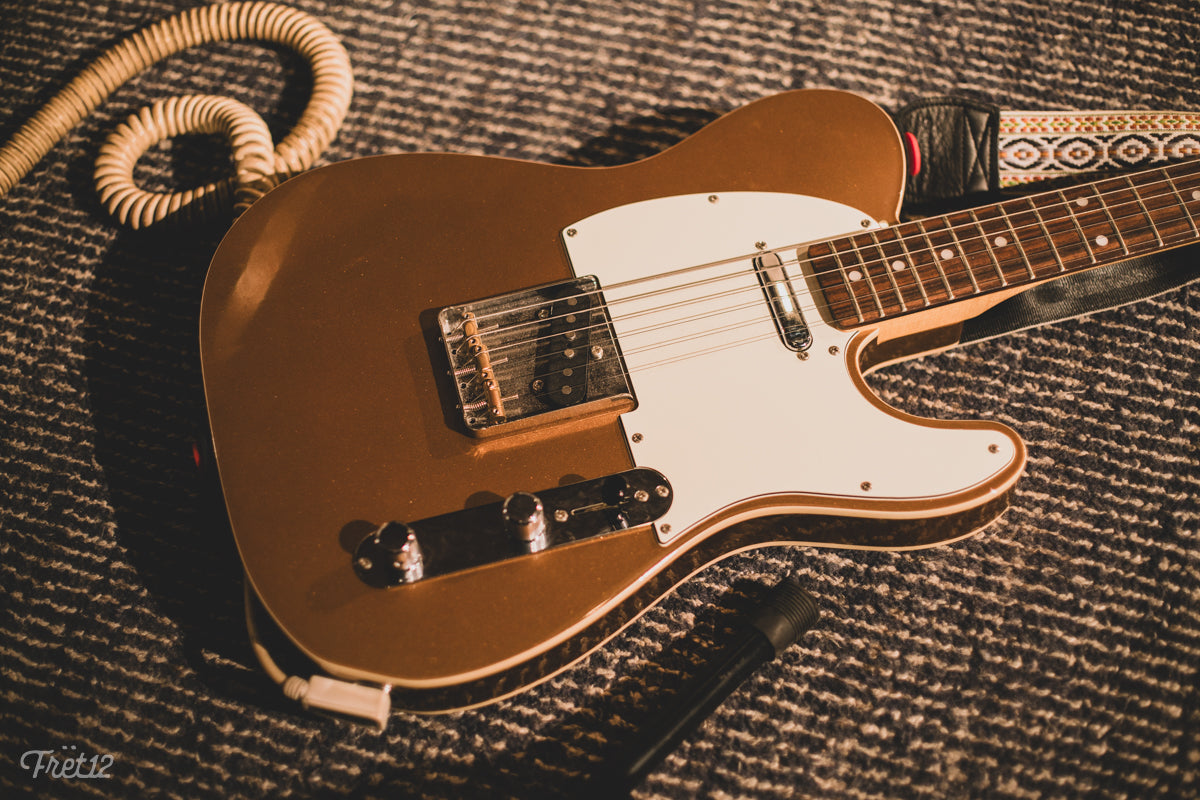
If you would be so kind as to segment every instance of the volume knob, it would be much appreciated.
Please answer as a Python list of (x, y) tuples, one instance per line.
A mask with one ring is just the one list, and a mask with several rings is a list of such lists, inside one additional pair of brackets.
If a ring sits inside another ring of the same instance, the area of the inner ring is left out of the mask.
[(504, 502), (502, 508), (502, 515), (506, 529), (514, 536), (527, 552), (532, 553), (545, 549), (547, 545), (547, 527), (544, 507), (541, 501), (536, 495), (526, 492), (517, 492), (510, 495)]

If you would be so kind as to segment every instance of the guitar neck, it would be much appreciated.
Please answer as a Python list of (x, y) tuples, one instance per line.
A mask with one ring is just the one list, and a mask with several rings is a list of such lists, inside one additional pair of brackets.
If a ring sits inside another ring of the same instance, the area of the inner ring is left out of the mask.
[(961, 212), (868, 231), (811, 245), (807, 254), (834, 321), (842, 328), (851, 328), (1008, 289), (1021, 287), (1099, 266), (1200, 241), (1196, 218), (1200, 210), (1200, 162), (1194, 161), (1006, 201)]

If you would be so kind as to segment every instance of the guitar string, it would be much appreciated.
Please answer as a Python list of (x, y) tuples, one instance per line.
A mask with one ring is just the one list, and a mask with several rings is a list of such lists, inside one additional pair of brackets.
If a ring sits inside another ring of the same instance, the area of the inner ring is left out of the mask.
[[(789, 250), (793, 248), (810, 247), (814, 244), (830, 244), (831, 253), (817, 258), (833, 258), (838, 262), (842, 256), (858, 255), (862, 266), (873, 283), (879, 279), (875, 276), (870, 276), (871, 266), (878, 268), (884, 266), (888, 258), (882, 247), (901, 243), (902, 248), (907, 246), (901, 242), (914, 241), (913, 250), (919, 252), (929, 251), (932, 257), (928, 264), (921, 264), (918, 259), (912, 259), (913, 270), (931, 267), (950, 276), (957, 277), (968, 272), (970, 277), (981, 268), (972, 266), (968, 256), (972, 253), (988, 253), (992, 246), (986, 242), (989, 237), (995, 235), (984, 232), (982, 224), (972, 222), (959, 225), (948, 224), (944, 227), (935, 229), (928, 227), (922, 228), (918, 226), (920, 233), (910, 236), (899, 232), (891, 238), (876, 236), (870, 244), (839, 251), (834, 246), (835, 242), (851, 240), (864, 234), (859, 233), (841, 236), (833, 239), (821, 240), (782, 247), (776, 250)], [(1051, 224), (1070, 221), (1073, 225), (1087, 214), (1094, 214), (1104, 209), (1077, 212), (1070, 210), (1070, 204), (1079, 198), (1065, 200), (1056, 200), (1051, 204), (1041, 208), (1035, 207), (1013, 211), (1012, 215), (1034, 213), (1035, 217), (1043, 217), (1036, 222), (1012, 227), (1015, 235), (1019, 231), (1027, 231), (1043, 227), (1045, 220), (1045, 212), (1057, 211), (1061, 208), (1066, 210), (1066, 216), (1058, 217), (1048, 220)], [(655, 276), (649, 276), (615, 284), (583, 294), (596, 295), (606, 294), (611, 296), (615, 291), (627, 286), (652, 280), (659, 280), (664, 277), (711, 268), (731, 263), (744, 263), (755, 255), (742, 255), (736, 257), (671, 271)], [(949, 259), (964, 262), (961, 269), (951, 264), (943, 271), (937, 263), (936, 251), (939, 246), (933, 244), (932, 237), (948, 233), (954, 238), (956, 230), (980, 230), (982, 235), (957, 237), (955, 245), (960, 254)], [(714, 276), (695, 282), (653, 290), (642, 294), (608, 300), (607, 305), (612, 306), (652, 296), (690, 288), (727, 279), (743, 277), (747, 270), (743, 268), (735, 273)], [(1169, 191), (1151, 195), (1134, 195), (1134, 199), (1122, 201), (1110, 206), (1114, 208), (1135, 203), (1140, 207), (1139, 199), (1143, 202), (1165, 198), (1169, 201), (1177, 201), (1182, 199), (1176, 188), (1167, 180), (1157, 181), (1168, 186)], [(902, 279), (906, 289), (919, 288), (920, 278), (915, 273), (910, 282), (907, 275), (901, 274), (897, 280), (898, 284)], [(830, 270), (814, 272), (814, 277), (819, 277), (824, 274), (841, 271), (847, 269), (840, 264)], [(557, 301), (541, 301), (523, 308), (533, 309), (550, 305)], [(968, 250), (965, 245), (983, 242), (985, 247), (981, 250)], [(873, 256), (868, 259), (860, 255), (869, 251), (877, 251), (883, 254), (884, 258)], [(1120, 217), (1122, 219), (1139, 216), (1138, 209), (1129, 215)], [(1106, 193), (1112, 196), (1127, 189), (1123, 188)], [(1044, 252), (1051, 253), (1055, 248), (1051, 242)], [(497, 313), (513, 313), (524, 309), (519, 308)], [(1084, 221), (1080, 227), (1092, 227), (1093, 223)], [(1005, 261), (1005, 265), (1017, 264), (1019, 268), (1021, 262)], [(518, 325), (534, 324), (538, 319), (527, 323), (519, 323)], [(493, 314), (480, 316), (476, 319), (484, 319)], [(796, 264), (798, 261), (790, 260), (785, 264)], [(948, 221), (951, 214), (939, 219)], [(1113, 233), (1120, 238), (1120, 229)], [(1096, 224), (1104, 224), (1105, 220), (1098, 220)], [(1019, 246), (1019, 242), (1013, 242), (1014, 246)], [(1087, 186), (1092, 189), (1098, 184)], [(916, 243), (923, 239), (925, 244)], [(894, 231), (903, 226), (895, 226)], [(1102, 197), (1098, 191), (1093, 193)], [(1007, 246), (1007, 243), (998, 247)]]
[[(755, 281), (746, 285), (740, 285), (733, 289), (686, 299), (673, 303), (649, 308), (612, 318), (612, 322), (624, 322), (635, 317), (658, 313), (675, 308), (702, 303), (747, 292), (758, 293), (763, 287)], [(632, 301), (662, 294), (680, 291), (686, 288), (694, 288), (701, 285), (736, 279), (744, 281), (748, 276), (751, 268), (747, 267), (738, 272), (716, 276), (682, 285), (668, 287), (627, 297), (617, 297), (605, 303), (605, 307), (611, 307)], [(716, 315), (763, 305), (762, 301), (756, 298), (754, 301), (737, 306), (722, 308), (704, 315), (697, 315), (681, 319), (677, 319), (655, 326), (648, 326), (622, 335), (626, 337), (692, 321), (710, 315)], [(506, 327), (480, 330), (480, 335), (486, 335), (490, 337), (503, 336), (518, 329), (565, 317), (572, 313), (578, 314), (591, 313), (593, 306), (582, 309), (574, 309), (562, 314), (515, 324)], [(968, 250), (965, 245), (983, 240), (983, 235), (972, 238), (962, 237), (958, 243), (964, 246), (958, 248), (961, 254), (950, 260), (963, 262), (964, 268), (979, 272), (981, 268), (970, 265), (970, 256), (987, 253), (991, 247), (985, 245), (984, 249)], [(917, 288), (920, 279), (916, 272), (922, 268), (935, 268), (933, 262), (923, 264), (914, 258), (910, 269), (903, 270), (904, 273), (913, 272), (912, 280), (906, 282), (902, 288), (897, 280), (897, 288), (907, 289), (911, 291)], [(562, 335), (558, 333), (524, 339), (513, 342), (505, 342), (489, 348), (490, 354), (510, 348), (533, 344), (545, 338)], [(822, 309), (831, 310), (832, 303), (828, 300), (820, 301), (810, 294), (815, 303), (797, 308), (802, 312)], [(1019, 270), (1026, 261), (1021, 258), (1006, 258), (996, 260), (1003, 272), (1005, 267), (1015, 267)], [(870, 275), (870, 264), (880, 267), (886, 267), (886, 259), (875, 258), (862, 266), (872, 281), (880, 281), (879, 277)], [(608, 321), (602, 321), (596, 324), (573, 329), (578, 333), (608, 326)], [(1124, 220), (1144, 216), (1139, 205), (1130, 214), (1118, 216), (1116, 220)], [(1072, 269), (1078, 264), (1097, 263), (1097, 259), (1086, 256), (1083, 260), (1071, 258)], [(540, 306), (548, 306), (564, 301), (560, 299), (531, 305), (527, 307), (531, 309)], [(1115, 210), (1122, 206), (1136, 205), (1138, 200), (1129, 200), (1110, 206)], [(1160, 198), (1171, 197), (1176, 193), (1172, 192), (1142, 198), (1151, 201)], [(747, 257), (736, 258), (713, 263), (718, 266), (734, 261), (746, 261)], [(1043, 250), (1032, 251), (1036, 254), (1058, 252), (1052, 247), (1048, 247)], [(920, 249), (931, 251), (932, 256), (937, 257), (933, 251), (938, 249), (931, 244)], [(784, 262), (785, 265), (798, 265), (801, 259), (790, 259)], [(931, 236), (944, 232), (947, 228), (927, 231)], [(751, 324), (771, 317), (767, 314), (745, 324)], [(880, 242), (881, 246), (897, 243), (898, 239)], [(1036, 224), (1020, 226), (1023, 230), (1041, 226)], [(603, 290), (599, 290), (593, 294), (613, 292), (613, 287)], [(1123, 241), (1118, 226), (1116, 233), (1118, 243)], [(946, 274), (959, 275), (965, 270), (954, 270)], [(818, 259), (832, 258), (832, 254), (817, 256)], [(1049, 220), (1053, 222), (1065, 221), (1066, 217)], [(943, 304), (955, 298), (948, 298), (936, 304)], [(1038, 276), (1037, 280), (1054, 277), (1053, 276)], [(814, 276), (824, 274), (818, 271), (813, 271)], [(972, 296), (977, 296), (983, 292), (973, 292)], [(814, 259), (808, 257), (807, 261), (811, 264)], [(869, 249), (876, 249), (873, 242)], [(884, 291), (890, 291), (891, 287), (887, 286)], [(613, 284), (618, 287), (627, 284)], [(481, 315), (482, 318), (495, 315)], [(1185, 243), (1186, 238), (1178, 243)], [(1067, 259), (1063, 259), (1064, 267)], [(900, 275), (901, 279), (908, 275)], [(690, 271), (695, 268), (685, 268)], [(843, 253), (850, 251), (839, 251)], [(837, 270), (827, 270), (832, 272)]]
[[(627, 359), (687, 341), (697, 341), (718, 332), (726, 332), (764, 323), (770, 324), (770, 316), (761, 316), (757, 319), (705, 331), (695, 335), (681, 336), (671, 340), (651, 343), (616, 354), (586, 361), (587, 365), (598, 365), (619, 361), (621, 356)], [(757, 342), (780, 338), (772, 323), (771, 329), (767, 332), (732, 341), (728, 341), (655, 361), (626, 367), (625, 372), (632, 375), (689, 359)], [(1164, 237), (1164, 249), (1181, 245), (1196, 238), (1189, 234), (1178, 235)], [(529, 376), (534, 380), (549, 377), (554, 371), (534, 373)], [(1140, 250), (1130, 252), (1130, 258), (1140, 254)], [(1071, 263), (1087, 261), (1092, 259), (1073, 259)], [(703, 318), (708, 315), (696, 315), (693, 319)], [(620, 336), (627, 341), (629, 332)], [(658, 327), (669, 327), (674, 321)], [(759, 300), (752, 305), (760, 305)]]
[[(661, 313), (667, 308), (679, 308), (745, 293), (752, 293), (756, 296), (752, 301), (733, 306), (725, 306), (708, 312), (670, 319), (664, 322), (620, 333), (623, 342), (628, 342), (637, 336), (725, 314), (756, 308), (760, 310), (752, 319), (741, 321), (740, 326), (754, 325), (771, 321), (771, 314), (763, 299), (758, 297), (761, 288), (756, 281), (747, 281), (748, 276), (744, 270), (736, 276), (746, 283), (729, 290), (687, 299), (665, 306), (657, 306), (614, 318), (618, 322), (627, 321), (635, 317)], [(496, 356), (508, 349), (533, 345), (543, 340), (563, 335), (559, 332), (489, 346), (489, 354)], [(1088, 250), (1088, 256), (1078, 257), (1058, 255), (1065, 269), (1073, 270), (1081, 266), (1100, 263)], [(1162, 248), (1183, 245), (1193, 238), (1185, 229), (1181, 235), (1168, 233)], [(832, 302), (818, 300), (810, 294), (813, 304), (799, 306), (798, 311), (805, 312), (821, 309), (832, 310)], [(599, 322), (573, 329), (575, 334), (607, 328), (610, 322), (602, 318)], [(740, 325), (725, 325), (719, 328), (694, 332), (689, 338), (698, 338), (733, 329)], [(510, 333), (517, 325), (495, 331), (483, 331), (490, 337)], [(557, 352), (546, 353), (544, 357), (563, 355), (573, 348), (569, 342)], [(1000, 265), (1020, 268), (1022, 260), (1007, 258)], [(674, 344), (678, 340), (670, 341), (643, 346), (638, 352), (656, 347)], [(1143, 245), (1135, 244), (1130, 256), (1140, 254)], [(1118, 218), (1124, 220), (1138, 215), (1130, 214)], [(576, 313), (593, 313), (589, 307)], [(787, 263), (796, 264), (796, 259)], [(979, 296), (981, 292), (971, 295)], [(1048, 279), (1054, 276), (1043, 276)]]
[[(771, 315), (765, 303), (757, 296), (761, 289), (757, 282), (748, 280), (748, 270), (733, 276), (742, 279), (743, 284), (723, 292), (712, 293), (694, 297), (664, 306), (657, 306), (613, 318), (613, 322), (626, 322), (635, 317), (661, 313), (668, 309), (679, 308), (746, 293), (752, 293), (756, 296), (753, 301), (734, 306), (724, 306), (706, 313), (674, 318), (660, 324), (646, 326), (621, 333), (622, 338), (627, 340), (631, 337), (694, 321), (701, 319), (748, 309), (758, 308), (763, 310), (752, 319), (743, 324), (753, 324), (765, 319), (770, 321)], [(1081, 249), (1079, 253), (1082, 258), (1067, 254), (1057, 254), (1065, 270), (1100, 263), (1097, 259), (1089, 255), (1084, 257)], [(541, 336), (509, 342), (503, 342), (490, 348), (490, 352), (496, 352), (511, 348), (534, 343), (542, 339), (560, 335), (562, 333), (553, 333)], [(798, 306), (798, 310), (802, 312), (822, 309), (831, 310), (833, 302), (828, 300), (817, 300), (813, 294), (808, 296), (815, 301), (811, 304)], [(1163, 247), (1181, 245), (1193, 238), (1185, 229), (1181, 235), (1168, 232)], [(999, 261), (1002, 269), (1015, 267), (1019, 269), (1024, 260), (1007, 257)], [(575, 328), (576, 333), (607, 327), (607, 321), (602, 320), (594, 324)], [(510, 326), (509, 328), (496, 331), (489, 335), (511, 333), (517, 326)], [(710, 331), (703, 331), (695, 333), (696, 337), (707, 335)], [(1038, 276), (1038, 280), (1052, 278), (1054, 275)], [(913, 283), (907, 284), (904, 288), (911, 290), (915, 284), (915, 278)], [(955, 298), (949, 297), (944, 301), (930, 305), (943, 304)], [(971, 296), (979, 296), (985, 292), (973, 292)], [(1123, 220), (1136, 215), (1131, 214), (1119, 218)], [(1140, 252), (1141, 245), (1135, 244), (1134, 247)], [(848, 296), (846, 301), (838, 301), (844, 304), (850, 302)], [(799, 263), (795, 260), (789, 260), (789, 264)], [(915, 268), (919, 269), (925, 265), (917, 264)], [(720, 330), (726, 330), (730, 326), (723, 326)], [(577, 313), (588, 313), (589, 309)], [(890, 312), (883, 316), (894, 316)], [(975, 255), (981, 251), (972, 251)], [(628, 298), (619, 298), (617, 302)], [(1138, 254), (1131, 251), (1129, 255)]]
[[(1132, 199), (1118, 201), (1107, 208), (1134, 205), (1133, 213), (1118, 219), (1126, 219), (1141, 216), (1139, 198), (1143, 203), (1165, 198), (1169, 202), (1183, 200), (1182, 191), (1174, 183), (1173, 178), (1195, 177), (1200, 171), (1200, 161), (1191, 161), (1162, 167), (1136, 174), (1130, 177), (1141, 177), (1159, 173), (1165, 175), (1150, 183), (1163, 185), (1167, 190), (1157, 194), (1143, 195), (1123, 183), (1120, 187), (1110, 190), (1100, 191), (1099, 186), (1121, 178), (1109, 178), (1091, 183), (1037, 194), (928, 219), (904, 223), (875, 231), (849, 233), (830, 238), (813, 240), (774, 248), (769, 252), (787, 251), (822, 244), (830, 244), (832, 257), (834, 243), (847, 240), (853, 241), (856, 237), (889, 230), (894, 231), (907, 226), (916, 226), (919, 232), (909, 235), (898, 235), (887, 240), (879, 239), (879, 245), (913, 242), (915, 251), (934, 251), (939, 249), (932, 244), (930, 237), (946, 233), (956, 236), (959, 231), (979, 231), (982, 233), (959, 237), (957, 244), (984, 242), (984, 250), (975, 252), (986, 252), (990, 247), (988, 240), (992, 235), (983, 230), (983, 220), (952, 224), (948, 221), (951, 217), (961, 214), (1009, 205), (1025, 199), (1032, 207), (1012, 210), (1012, 215), (1031, 214), (1041, 219), (1034, 223), (1012, 226), (1013, 233), (1039, 230), (1043, 223), (1073, 222), (1088, 214), (1104, 213), (1106, 196), (1111, 197), (1124, 193), (1130, 194)], [(762, 254), (752, 253), (681, 268), (614, 284), (576, 295), (576, 297), (605, 295), (630, 286), (734, 263), (743, 263)], [(883, 265), (887, 259), (872, 258), (866, 259), (861, 257), (861, 253), (877, 250), (876, 241), (867, 244), (836, 252), (836, 256), (860, 255), (859, 261), (866, 265)], [(609, 306), (663, 293), (690, 288), (698, 284), (682, 284), (607, 302)], [(1070, 206), (1083, 197), (1066, 197), (1067, 192), (1078, 193), (1085, 190), (1093, 190), (1085, 198), (1090, 202), (1094, 199), (1100, 200), (1100, 206), (1095, 209), (1073, 211)], [(476, 316), (477, 322), (493, 316), (537, 309), (552, 305), (560, 300), (548, 300), (513, 309)], [(699, 283), (708, 283), (743, 276), (747, 270), (743, 269), (728, 275), (710, 277)], [(938, 229), (921, 228), (922, 223), (944, 221), (946, 226)], [(1045, 220), (1046, 212), (1061, 210), (1066, 212), (1065, 216)], [(1185, 175), (1167, 173), (1168, 168), (1191, 167)], [(814, 277), (843, 270), (840, 266), (821, 272), (815, 272)], [(1036, 201), (1040, 198), (1055, 198), (1045, 206), (1037, 206)], [(967, 265), (967, 270), (955, 270), (954, 275), (975, 269)], [(936, 268), (936, 257), (927, 265)], [(918, 285), (915, 277), (909, 288)], [(1095, 224), (1103, 224), (1108, 218), (1104, 218)], [(1113, 232), (1120, 238), (1120, 229)], [(545, 320), (535, 320), (527, 324), (532, 324)], [(923, 239), (927, 244), (916, 243)], [(791, 260), (785, 264), (799, 263)], [(998, 220), (985, 220), (992, 223)]]
[[(689, 317), (673, 319), (657, 325), (648, 326), (623, 333), (622, 337), (624, 341), (628, 341), (631, 337), (684, 324), (708, 317), (712, 317), (744, 309), (764, 306), (763, 302), (756, 297), (753, 301), (737, 306), (727, 307)], [(659, 313), (668, 308), (676, 308), (708, 301), (720, 297), (732, 296), (745, 292), (756, 292), (762, 288), (756, 282), (713, 295), (707, 295), (697, 298), (692, 298), (665, 306), (654, 307), (620, 317), (615, 318), (614, 321), (625, 321), (635, 316), (641, 316), (646, 314)], [(1110, 207), (1114, 210), (1137, 203), (1138, 208), (1134, 209), (1132, 213), (1114, 218), (1113, 222), (1137, 217), (1146, 216), (1141, 206), (1147, 200), (1153, 201), (1158, 198), (1169, 198), (1173, 197), (1177, 203), (1184, 199), (1170, 181), (1159, 181), (1168, 185), (1172, 191), (1156, 195), (1144, 196), (1133, 195), (1133, 200), (1125, 200)], [(965, 244), (985, 237), (978, 236), (973, 238), (964, 238), (959, 241), (961, 255), (953, 260), (962, 260), (964, 267), (968, 270), (977, 269), (971, 265), (969, 256), (973, 253), (978, 255), (982, 252), (989, 252), (986, 244), (983, 251), (977, 250), (971, 251), (966, 248)], [(562, 334), (550, 334), (546, 336), (537, 336), (529, 339), (495, 345), (489, 349), (489, 353), (497, 354), (501, 351), (509, 348), (532, 345), (546, 338)], [(1023, 262), (1027, 265), (1027, 257), (1023, 252), (1021, 259), (1006, 258), (1002, 261), (995, 257), (995, 253), (990, 251), (989, 259), (993, 261), (1003, 275), (1005, 267), (1015, 266), (1019, 270)], [(812, 305), (802, 306), (797, 310), (802, 312), (818, 310), (823, 307), (832, 313), (833, 302), (825, 298), (817, 300), (813, 295), (809, 295), (815, 301)], [(906, 283), (905, 288), (911, 290), (921, 279), (916, 273), (923, 266), (927, 268), (934, 265), (932, 261), (924, 266), (914, 257), (911, 270), (905, 270), (914, 272), (912, 283)], [(725, 332), (735, 329), (740, 325), (725, 325), (718, 329), (696, 332), (690, 337), (682, 338), (700, 338), (711, 335), (717, 332)], [(1087, 244), (1089, 256), (1082, 259), (1071, 258), (1072, 270), (1078, 265), (1085, 265), (1090, 262), (1099, 263)], [(772, 316), (768, 313), (756, 314), (754, 319), (746, 320), (739, 324), (742, 326), (760, 324), (764, 321), (770, 321)], [(520, 323), (507, 329), (497, 329), (493, 331), (484, 331), (490, 336), (502, 335), (530, 323)], [(607, 327), (609, 323), (602, 319), (599, 323), (575, 329), (576, 333)], [(1066, 262), (1053, 245), (1051, 240), (1046, 240), (1049, 245), (1044, 252), (1048, 253), (1053, 252), (1066, 271)], [(704, 282), (710, 282), (722, 280), (733, 277), (745, 279), (747, 271), (745, 269), (730, 276), (719, 276)], [(637, 351), (639, 352), (656, 347), (667, 346), (677, 343), (678, 340), (669, 340), (664, 343), (644, 346)], [(1123, 249), (1128, 250), (1128, 246), (1121, 234), (1120, 226), (1118, 225), (1114, 233), (1118, 241), (1122, 243)], [(545, 354), (545, 357), (552, 357), (556, 355), (563, 355), (571, 349), (571, 345), (567, 344), (557, 353)], [(1190, 238), (1185, 233), (1184, 238), (1177, 241), (1173, 238), (1170, 247), (1185, 243)], [(869, 280), (878, 281), (877, 277), (871, 276), (869, 266), (864, 263), (863, 268)], [(946, 228), (925, 232), (924, 238), (929, 234), (934, 234), (947, 230), (950, 226)], [(874, 259), (870, 262), (878, 266), (884, 265), (884, 259)], [(614, 303), (626, 302), (634, 298), (616, 298), (610, 305)], [(672, 287), (655, 293), (661, 293), (673, 291), (677, 291), (682, 287)], [(1100, 193), (1096, 187), (1103, 181), (1089, 185), (1098, 196)], [(923, 249), (930, 249), (930, 256), (937, 257), (932, 251), (936, 249), (929, 241), (929, 246)], [(899, 295), (901, 281), (895, 281), (895, 287)], [(952, 295), (945, 300), (936, 304), (943, 304), (954, 299)], [(786, 264), (798, 264), (800, 259), (790, 260)], [(1055, 205), (1067, 206), (1063, 201), (1056, 201)], [(1066, 217), (1050, 220), (1054, 222), (1064, 221)], [(1020, 226), (1026, 229), (1034, 227), (1034, 225)], [(960, 274), (951, 267), (951, 274)], [(890, 315), (885, 312), (880, 319)], [(973, 296), (978, 296), (982, 292), (975, 292)], [(644, 293), (640, 296), (647, 296), (653, 293)], [(1155, 240), (1162, 240), (1161, 234)], [(881, 246), (890, 242), (880, 242)], [(819, 256), (819, 258), (827, 258), (831, 256)], [(928, 303), (923, 307), (928, 307), (933, 304)], [(1107, 194), (1116, 194), (1115, 190)], [(895, 243), (897, 239), (893, 239), (890, 243)], [(731, 260), (727, 260), (719, 263), (727, 263)], [(1075, 213), (1068, 210), (1068, 215)], [(874, 241), (870, 247), (875, 248)], [(850, 302), (850, 297), (848, 296), (846, 302)], [(1029, 208), (1026, 213), (1034, 210)], [(1186, 211), (1186, 201), (1183, 207)], [(884, 286), (885, 293), (888, 287)], [(1167, 246), (1164, 241), (1163, 248)], [(744, 261), (745, 257), (738, 259)], [(1044, 210), (1050, 210), (1048, 206)], [(1134, 255), (1131, 251), (1128, 255)], [(1188, 211), (1189, 217), (1192, 212)], [(1049, 278), (1054, 276), (1043, 276)], [(592, 363), (603, 363), (594, 361)], [(697, 284), (702, 282), (692, 282)], [(812, 262), (811, 258), (807, 261)], [(852, 291), (847, 285), (848, 290)]]
[[(626, 367), (627, 374), (632, 374), (706, 354), (759, 341), (778, 338), (779, 333), (771, 322), (771, 316), (760, 313), (755, 319), (745, 321), (674, 338), (669, 340), (650, 343), (637, 348), (625, 350), (620, 354), (630, 358), (687, 341), (699, 341), (716, 333), (723, 333), (753, 325), (769, 324), (770, 328), (768, 332), (743, 339), (718, 344), (649, 363)], [(1170, 234), (1163, 238), (1163, 249), (1178, 246), (1194, 240), (1194, 236), (1185, 232), (1181, 234)], [(619, 357), (615, 350), (613, 355), (595, 359), (591, 358), (589, 353), (585, 353), (585, 363), (589, 365), (600, 365)], [(678, 324), (682, 324), (682, 320), (673, 320), (658, 326), (651, 326), (639, 332), (648, 332), (656, 329), (660, 330)], [(534, 372), (530, 377), (534, 380), (547, 378), (559, 370), (553, 369), (540, 373)], [(1071, 258), (1072, 269), (1075, 264), (1097, 263), (1093, 258)], [(1138, 255), (1145, 249), (1144, 245), (1135, 245), (1136, 249), (1129, 252), (1130, 257)], [(620, 335), (623, 342), (628, 342), (633, 332), (626, 332)], [(710, 315), (694, 315), (690, 320), (702, 319)], [(762, 300), (756, 300), (751, 306), (761, 306)], [(553, 357), (556, 353), (549, 353), (542, 357)], [(750, 290), (758, 290), (758, 286), (751, 286)], [(557, 353), (565, 353), (567, 347)]]
[[(768, 314), (735, 326), (724, 326), (729, 329), (748, 327), (754, 325), (769, 324), (771, 329), (764, 334), (698, 351), (683, 354), (659, 361), (630, 367), (627, 371), (632, 374), (711, 352), (767, 339), (778, 339), (780, 335)], [(655, 342), (628, 350), (622, 349), (622, 355), (627, 358), (634, 357), (684, 341), (696, 341), (710, 334), (709, 330), (698, 334), (681, 337), (665, 342)], [(1167, 246), (1172, 248), (1195, 240), (1194, 236), (1189, 236), (1173, 238)], [(546, 377), (547, 372), (533, 377)], [(604, 360), (599, 359), (590, 363), (600, 363)], [(623, 341), (628, 338), (624, 333), (621, 337)], [(1139, 253), (1130, 253), (1132, 257)]]

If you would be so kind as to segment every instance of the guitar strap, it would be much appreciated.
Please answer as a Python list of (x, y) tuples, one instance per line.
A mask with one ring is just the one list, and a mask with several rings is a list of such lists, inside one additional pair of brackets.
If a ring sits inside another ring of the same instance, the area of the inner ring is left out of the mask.
[[(1005, 111), (996, 106), (960, 97), (938, 97), (910, 104), (894, 115), (907, 147), (910, 166), (902, 217), (910, 219), (981, 205), (1018, 194), (1097, 178), (1109, 170), (1144, 169), (1200, 155), (1200, 113), (1129, 111), (1081, 112)], [(1189, 246), (1105, 266), (1049, 282), (1007, 300), (964, 324), (960, 343), (980, 340), (1123, 305), (1163, 293), (1200, 279), (1200, 245)]]

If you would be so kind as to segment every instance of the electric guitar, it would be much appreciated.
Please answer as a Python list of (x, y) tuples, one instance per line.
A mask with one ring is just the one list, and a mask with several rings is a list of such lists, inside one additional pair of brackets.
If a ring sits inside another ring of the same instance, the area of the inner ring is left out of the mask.
[(1090, 268), (1200, 240), (1200, 168), (1187, 163), (898, 225), (905, 161), (903, 144), (888, 115), (862, 98), (829, 90), (776, 95), (732, 112), (660, 155), (616, 168), (579, 168), (452, 154), (398, 154), (336, 163), (289, 180), (250, 208), (234, 225), (213, 258), (201, 305), (201, 356), (213, 443), (231, 525), (250, 586), (273, 620), (295, 646), (335, 678), (391, 685), (394, 705), (420, 712), (485, 704), (543, 680), (599, 646), (688, 576), (731, 552), (783, 542), (858, 548), (920, 548), (967, 537), (1001, 514), (1027, 457), (1022, 440), (1001, 423), (923, 420), (888, 407), (864, 385), (862, 370), (955, 344), (962, 321), (1032, 286)]

